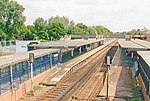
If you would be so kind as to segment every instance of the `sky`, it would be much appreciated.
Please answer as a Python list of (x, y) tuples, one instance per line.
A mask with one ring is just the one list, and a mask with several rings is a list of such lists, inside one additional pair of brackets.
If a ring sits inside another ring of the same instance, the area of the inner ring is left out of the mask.
[(26, 25), (34, 24), (33, 23), (37, 17), (42, 17), (46, 20), (52, 16), (65, 16), (69, 18), (70, 20), (74, 20), (75, 23), (83, 23), (89, 26), (96, 25), (102, 25), (114, 32), (121, 31), (128, 31), (134, 29), (142, 28), (145, 27), (150, 28), (150, 0), (15, 0), (13, 1), (18, 1), (18, 3), (22, 5), (25, 9), (26, 10), (22, 13), (26, 16)]

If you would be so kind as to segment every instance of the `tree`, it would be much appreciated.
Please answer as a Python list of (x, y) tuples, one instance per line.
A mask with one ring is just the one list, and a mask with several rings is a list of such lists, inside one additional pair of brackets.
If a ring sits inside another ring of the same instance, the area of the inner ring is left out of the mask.
[[(9, 35), (8, 37), (13, 39), (14, 38), (14, 34), (13, 32), (12, 34), (12, 30), (17, 30), (17, 32), (20, 28), (20, 26), (22, 26), (24, 24), (25, 20), (25, 16), (22, 15), (22, 13), (24, 10), (23, 6), (18, 4), (16, 1), (5, 0), (1, 0), (0, 3), (0, 23), (1, 23), (3, 27), (0, 28), (4, 30), (2, 31), (7, 34), (8, 35)], [(14, 33), (16, 34), (17, 34), (19, 33)]]
[(47, 21), (42, 18), (37, 18), (33, 24), (34, 24), (34, 32), (31, 33), (34, 34), (39, 38), (37, 39), (41, 39), (48, 40), (49, 38), (47, 31), (46, 32)]
[(112, 34), (112, 32), (106, 28), (100, 25), (92, 27), (97, 31), (98, 34)]
[(68, 28), (70, 24), (72, 24), (72, 22), (70, 22), (68, 18), (64, 16), (63, 17), (55, 16), (57, 17), (52, 17), (48, 20), (48, 24), (51, 25), (54, 23), (59, 23), (63, 24), (65, 28)]
[(13, 40), (17, 39), (22, 40), (27, 40), (40, 39), (49, 40), (52, 36), (54, 40), (58, 40), (63, 36), (67, 34), (109, 34), (113, 33), (106, 28), (102, 26), (93, 26), (95, 27), (87, 26), (82, 23), (75, 24), (73, 20), (69, 20), (68, 18), (64, 16), (60, 17), (61, 16), (51, 17), (50, 19), (46, 20), (40, 17), (35, 20), (32, 26), (26, 26), (24, 23), (26, 19), (25, 18), (22, 13), (25, 10), (22, 5), (18, 4), (16, 1), (4, 0), (0, 0), (0, 40)]
[(5, 40), (6, 40), (6, 35), (0, 28), (0, 41)]
[(50, 40), (52, 37), (53, 39), (54, 40), (59, 40), (61, 37), (62, 36), (66, 35), (67, 30), (65, 28), (63, 24), (59, 23), (52, 23), (51, 25), (47, 26), (47, 29), (46, 29), (49, 35)]
[(69, 28), (73, 28), (75, 25), (74, 21), (72, 19), (69, 23)]
[(34, 21), (33, 25), (34, 24), (36, 30), (39, 31), (44, 30), (45, 26), (47, 25), (47, 21), (46, 21), (42, 18), (38, 18)]
[(39, 39), (35, 32), (35, 27), (32, 25), (28, 25), (27, 27), (28, 31), (29, 31), (27, 35), (29, 35), (27, 36), (31, 38), (30, 39), (34, 40), (38, 40)]
[(94, 35), (99, 34), (97, 32), (93, 27), (89, 26), (88, 28), (89, 34), (96, 34)]
[(77, 23), (79, 24), (76, 24), (74, 30), (75, 28), (75, 34), (89, 34), (88, 29), (88, 28), (85, 24), (81, 23)]

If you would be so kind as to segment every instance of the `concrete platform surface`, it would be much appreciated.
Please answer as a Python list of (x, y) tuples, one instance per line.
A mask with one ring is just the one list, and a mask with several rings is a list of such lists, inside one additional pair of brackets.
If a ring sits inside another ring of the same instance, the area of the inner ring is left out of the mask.
[[(108, 82), (109, 80), (108, 84), (109, 84), (108, 92), (108, 96), (112, 98), (121, 98), (127, 96), (132, 97), (132, 92), (131, 83), (130, 76), (128, 72), (128, 69), (127, 68), (117, 67), (113, 67), (115, 68), (111, 68), (109, 71)], [(102, 96), (106, 96), (107, 90), (107, 79), (104, 84), (104, 86), (102, 90), (99, 95)]]
[[(127, 67), (123, 67), (119, 66), (121, 58), (122, 58), (121, 54), (121, 50), (119, 47), (116, 52), (112, 61), (112, 65), (110, 66), (110, 70), (108, 70), (108, 86), (109, 84), (108, 91), (108, 95), (111, 100), (114, 99), (114, 101), (126, 101), (122, 98), (126, 96), (132, 97), (133, 96), (132, 94), (132, 90), (131, 86), (132, 84), (129, 72), (129, 69)], [(106, 97), (107, 91), (107, 80), (105, 80), (104, 86), (99, 95), (100, 96)]]

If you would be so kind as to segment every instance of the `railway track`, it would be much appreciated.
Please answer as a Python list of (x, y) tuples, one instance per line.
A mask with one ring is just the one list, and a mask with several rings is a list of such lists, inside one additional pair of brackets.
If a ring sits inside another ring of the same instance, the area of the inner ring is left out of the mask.
[(89, 101), (93, 100), (91, 99), (98, 96), (96, 95), (98, 95), (101, 88), (102, 88), (104, 77), (104, 72), (101, 72), (101, 68), (100, 67), (102, 66), (102, 62), (100, 65), (97, 65), (96, 70), (96, 72), (95, 70), (87, 81), (86, 79), (86, 81), (83, 85), (79, 86), (82, 87), (78, 89), (80, 90), (77, 90), (75, 94), (74, 93), (71, 99), (71, 101), (77, 101), (75, 100), (82, 101), (80, 100), (84, 101), (83, 100)]
[[(109, 46), (110, 47), (106, 47), (102, 49), (96, 54), (92, 57), (93, 58), (91, 59), (95, 61), (89, 61), (87, 59), (86, 64), (82, 65), (79, 69), (77, 69), (72, 72), (67, 74), (56, 86), (51, 89), (50, 89), (44, 93), (40, 96), (35, 99), (35, 101), (58, 101), (63, 100), (63, 97), (77, 84), (86, 76), (94, 71), (97, 72), (101, 69), (94, 69), (96, 68), (101, 64), (102, 64), (104, 58), (106, 54), (111, 47)], [(93, 74), (93, 76), (94, 80), (90, 79), (89, 78), (89, 82), (91, 82), (91, 83), (95, 81), (97, 81), (97, 82), (94, 83), (93, 88), (93, 92), (91, 89), (92, 93), (91, 91), (92, 94), (89, 95), (87, 99), (91, 99), (94, 95), (96, 90), (97, 89), (100, 87), (96, 85), (103, 80), (98, 79), (98, 81), (97, 79), (97, 77), (101, 75), (101, 72), (100, 74), (96, 73), (98, 74)], [(84, 93), (87, 91), (85, 89), (90, 87), (87, 85), (84, 87), (83, 88), (85, 92)], [(83, 92), (82, 92), (78, 93), (79, 94), (81, 93), (82, 95), (83, 96), (84, 96)], [(111, 44), (112, 45), (115, 43)], [(96, 86), (97, 88), (95, 88)], [(95, 84), (95, 87), (94, 86)]]

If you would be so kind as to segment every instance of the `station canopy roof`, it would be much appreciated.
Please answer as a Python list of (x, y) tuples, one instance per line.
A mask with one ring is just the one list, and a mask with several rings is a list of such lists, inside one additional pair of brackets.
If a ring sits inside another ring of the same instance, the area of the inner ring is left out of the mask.
[(101, 41), (104, 39), (90, 39), (86, 40), (82, 39), (78, 39), (76, 40), (63, 40), (57, 41), (43, 42), (39, 44), (28, 45), (30, 46), (28, 47), (34, 47), (43, 48), (47, 47), (48, 48), (73, 48), (83, 46), (89, 44), (96, 43)]
[(150, 42), (144, 40), (136, 39), (131, 41), (133, 42), (147, 48), (150, 49)]
[(150, 51), (138, 51), (137, 53), (139, 54), (148, 65), (150, 68)]
[(0, 68), (2, 68), (4, 66), (13, 65), (13, 64), (25, 61), (29, 59), (29, 53), (34, 53), (34, 57), (37, 57), (45, 55), (45, 54), (58, 52), (61, 50), (57, 49), (37, 49), (39, 50), (28, 51), (30, 52), (18, 53), (9, 55), (3, 56), (0, 57)]
[[(118, 41), (121, 47), (124, 48), (129, 49), (133, 51), (147, 50), (148, 50), (148, 48), (144, 46), (139, 43), (140, 44), (136, 44), (139, 42), (136, 43), (131, 40), (129, 41), (124, 40), (126, 39), (119, 39)], [(136, 41), (135, 39), (134, 41)]]

